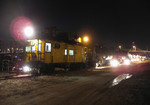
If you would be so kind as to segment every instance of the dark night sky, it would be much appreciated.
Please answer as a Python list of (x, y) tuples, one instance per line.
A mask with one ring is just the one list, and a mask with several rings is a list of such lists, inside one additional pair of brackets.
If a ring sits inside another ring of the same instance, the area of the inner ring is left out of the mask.
[(59, 1), (49, 0), (1, 0), (0, 3), (0, 38), (6, 37), (10, 37), (9, 26), (12, 20), (18, 16), (25, 16), (31, 19), (35, 26), (37, 34), (44, 31), (44, 27), (51, 26), (56, 26), (59, 32), (63, 31), (74, 32), (79, 32), (83, 33), (84, 32), (89, 33), (94, 40), (104, 44), (104, 45), (115, 46), (119, 44), (127, 45), (131, 45), (132, 42), (134, 42), (142, 49), (150, 48), (150, 7), (149, 2), (142, 0), (143, 1), (131, 0), (128, 1), (126, 0), (118, 2), (111, 1), (96, 1), (98, 2), (92, 1), (74, 1), (66, 2), (63, 0)]

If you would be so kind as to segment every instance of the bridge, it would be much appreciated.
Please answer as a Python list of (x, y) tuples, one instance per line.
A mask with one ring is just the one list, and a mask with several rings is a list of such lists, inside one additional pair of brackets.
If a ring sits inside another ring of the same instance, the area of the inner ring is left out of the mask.
[(145, 56), (150, 56), (150, 51), (138, 49), (139, 50), (129, 50), (128, 53), (132, 55), (136, 55)]

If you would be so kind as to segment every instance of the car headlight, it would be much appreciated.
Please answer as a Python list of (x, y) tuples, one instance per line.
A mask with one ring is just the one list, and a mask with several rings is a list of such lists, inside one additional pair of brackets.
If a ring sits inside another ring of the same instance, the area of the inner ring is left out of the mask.
[(24, 72), (30, 72), (31, 70), (32, 69), (28, 66), (24, 66), (23, 69)]
[(115, 67), (119, 65), (119, 61), (115, 59), (110, 61), (111, 66), (114, 66)]
[(123, 63), (126, 65), (130, 65), (130, 63), (131, 63), (129, 59), (125, 59)]

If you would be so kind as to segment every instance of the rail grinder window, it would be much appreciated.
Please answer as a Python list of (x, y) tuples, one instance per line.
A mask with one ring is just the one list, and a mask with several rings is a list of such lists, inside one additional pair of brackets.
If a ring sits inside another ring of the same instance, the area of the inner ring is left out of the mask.
[(67, 55), (67, 49), (65, 49), (65, 55)]
[(46, 43), (45, 46), (45, 52), (51, 52), (51, 43)]
[(32, 46), (32, 51), (35, 51), (35, 45)]
[(25, 52), (26, 51), (27, 52), (31, 51), (31, 46), (26, 46)]
[(69, 55), (74, 55), (74, 50), (69, 50)]
[(38, 51), (41, 51), (42, 45), (40, 43), (38, 46)]

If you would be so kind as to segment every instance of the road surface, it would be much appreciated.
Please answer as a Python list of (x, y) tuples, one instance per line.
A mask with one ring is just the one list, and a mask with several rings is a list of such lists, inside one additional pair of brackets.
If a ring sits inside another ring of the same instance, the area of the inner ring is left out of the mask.
[(148, 74), (150, 74), (148, 70), (149, 68), (149, 64), (137, 64), (139, 65), (128, 67), (122, 67), (111, 69), (104, 69), (88, 71), (78, 71), (66, 73), (60, 73), (55, 75), (47, 76), (31, 77), (2, 80), (0, 82), (0, 105), (148, 105), (149, 103), (149, 97), (148, 99), (149, 94), (150, 84), (149, 80), (150, 78)]

